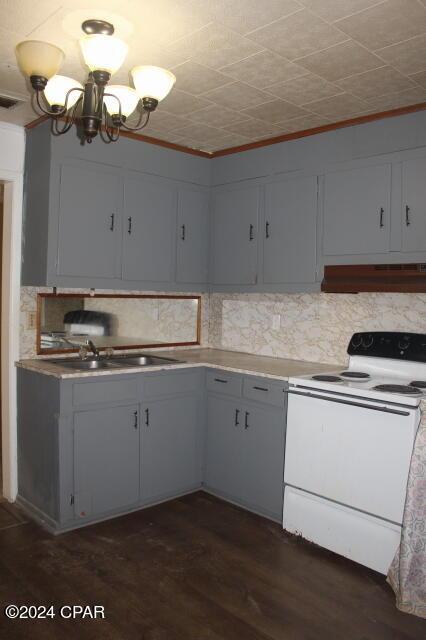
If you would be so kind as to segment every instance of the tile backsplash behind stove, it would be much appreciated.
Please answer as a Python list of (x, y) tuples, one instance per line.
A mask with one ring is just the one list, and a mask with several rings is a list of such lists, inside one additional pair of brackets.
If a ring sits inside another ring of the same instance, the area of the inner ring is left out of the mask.
[(257, 354), (309, 361), (329, 363), (344, 363), (347, 359), (346, 349), (351, 335), (358, 331), (402, 331), (426, 333), (426, 294), (402, 293), (361, 293), (352, 295), (340, 294), (210, 294), (210, 305), (209, 344), (214, 347), (249, 352)]
[[(319, 294), (202, 294), (202, 347), (211, 347), (300, 360), (336, 363), (343, 363), (347, 360), (346, 347), (351, 336), (355, 331), (396, 330), (426, 333), (426, 294), (400, 293), (360, 293), (355, 295)], [(50, 292), (48, 288), (21, 287), (21, 358), (35, 357), (35, 330), (27, 328), (29, 313), (36, 311), (36, 297), (38, 292)], [(80, 290), (62, 290), (76, 293)]]

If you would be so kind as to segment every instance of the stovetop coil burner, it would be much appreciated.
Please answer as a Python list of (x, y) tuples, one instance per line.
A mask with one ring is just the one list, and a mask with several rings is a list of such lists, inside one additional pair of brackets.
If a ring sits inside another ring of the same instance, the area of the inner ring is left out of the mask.
[(319, 375), (313, 375), (312, 378), (313, 380), (325, 382), (342, 382), (342, 380), (339, 376), (322, 374), (317, 374)]
[(381, 384), (374, 387), (373, 386), (373, 390), (405, 395), (422, 395), (422, 391), (418, 388), (414, 386), (409, 385), (387, 384)]
[(370, 374), (369, 374), (365, 372), (352, 371), (348, 370), (349, 371), (343, 371), (340, 375), (345, 378), (361, 380), (367, 380), (371, 378)]
[(410, 386), (416, 387), (420, 389), (426, 389), (426, 381), (424, 380), (415, 380), (413, 381), (409, 382)]

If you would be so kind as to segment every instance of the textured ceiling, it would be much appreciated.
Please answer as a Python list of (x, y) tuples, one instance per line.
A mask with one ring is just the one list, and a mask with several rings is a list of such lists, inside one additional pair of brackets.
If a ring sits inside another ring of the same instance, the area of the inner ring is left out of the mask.
[(21, 39), (43, 39), (58, 45), (66, 52), (66, 60), (61, 72), (83, 82), (85, 75), (72, 25), (80, 22), (81, 16), (108, 17), (109, 12), (124, 19), (117, 35), (124, 34), (131, 49), (122, 68), (113, 78), (112, 83), (127, 83), (129, 69), (136, 64), (153, 64), (170, 68), (178, 78), (175, 87), (152, 116), (151, 124), (143, 133), (175, 143), (209, 152), (347, 119), (415, 104), (426, 101), (426, 0), (192, 0), (156, 0), (149, 2), (130, 0), (0, 0), (0, 92), (24, 98), (26, 102), (12, 110), (0, 109), (0, 120), (25, 124), (35, 119), (26, 83), (16, 66), (14, 47)]

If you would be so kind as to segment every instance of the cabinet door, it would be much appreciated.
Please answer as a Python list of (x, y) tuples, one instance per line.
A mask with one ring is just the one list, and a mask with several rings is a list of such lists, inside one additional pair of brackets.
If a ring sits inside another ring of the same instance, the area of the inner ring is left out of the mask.
[(238, 501), (242, 494), (242, 476), (241, 472), (242, 454), (241, 447), (242, 443), (243, 421), (242, 413), (237, 400), (228, 399), (213, 395), (209, 395), (207, 399), (207, 430), (205, 482), (208, 487)]
[(178, 223), (177, 246), (177, 282), (188, 283), (206, 283), (208, 279), (208, 242), (209, 220), (209, 197), (208, 193), (200, 191), (181, 189), (178, 196)]
[(278, 409), (265, 406), (248, 404), (243, 407), (244, 434), (242, 450), (243, 454), (242, 467), (242, 499), (255, 509), (277, 519), (281, 520), (283, 504), (284, 437), (285, 425), (285, 418), (284, 409)]
[(212, 220), (213, 246), (213, 269), (212, 280), (214, 284), (255, 284), (257, 280), (257, 238), (259, 207), (259, 187), (251, 187), (220, 193), (216, 193), (214, 197)]
[(141, 469), (141, 494), (144, 501), (160, 500), (169, 496), (191, 490), (201, 484), (201, 474), (200, 445), (197, 404), (197, 399), (192, 396), (182, 396), (174, 398), (165, 398), (157, 402), (148, 403), (142, 407)]
[(138, 405), (130, 405), (74, 413), (74, 487), (75, 513), (77, 517), (93, 516), (135, 504), (139, 498), (139, 438)]
[(120, 276), (122, 185), (121, 177), (106, 169), (91, 163), (81, 162), (78, 167), (67, 165), (61, 166), (59, 212), (57, 275), (111, 278)]
[(263, 279), (265, 283), (308, 283), (315, 282), (316, 276), (317, 206), (317, 177), (311, 177), (266, 185), (266, 208), (264, 226), (264, 263)]
[(426, 158), (420, 158), (404, 162), (402, 170), (403, 179), (402, 198), (403, 205), (402, 232), (402, 250), (405, 252), (426, 251)]
[(328, 174), (325, 179), (324, 216), (324, 255), (342, 255), (384, 253), (390, 250), (390, 204), (391, 182), (391, 165), (377, 165)]
[(166, 183), (154, 182), (139, 177), (125, 180), (124, 191), (123, 241), (123, 280), (154, 282), (171, 282), (174, 278), (174, 251), (176, 220), (176, 190)]

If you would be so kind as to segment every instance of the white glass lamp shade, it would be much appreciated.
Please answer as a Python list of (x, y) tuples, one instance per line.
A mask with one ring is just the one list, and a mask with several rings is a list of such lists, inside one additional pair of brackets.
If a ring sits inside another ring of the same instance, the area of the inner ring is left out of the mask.
[[(121, 115), (127, 117), (135, 110), (139, 100), (139, 98), (135, 90), (130, 87), (122, 85), (108, 85), (105, 93), (112, 94), (120, 101), (121, 107)], [(104, 102), (110, 115), (119, 115), (119, 102), (113, 97), (106, 95), (104, 97)]]
[(105, 71), (111, 74), (115, 73), (123, 63), (128, 51), (128, 45), (123, 41), (113, 36), (98, 34), (93, 34), (84, 37), (79, 41), (85, 62), (91, 71)]
[[(55, 75), (48, 81), (44, 90), (44, 94), (46, 99), (50, 105), (55, 105), (63, 107), (65, 104), (67, 93), (70, 89), (75, 88), (83, 89), (82, 85), (78, 82), (68, 77), (59, 75)], [(67, 109), (70, 109), (76, 102), (82, 94), (80, 91), (73, 91), (68, 95)]]
[(131, 72), (136, 91), (140, 98), (152, 98), (159, 101), (163, 100), (168, 94), (172, 88), (176, 80), (174, 74), (167, 70), (159, 67), (153, 66), (143, 65), (132, 68)]
[(16, 47), (16, 57), (20, 68), (23, 73), (29, 77), (34, 76), (41, 76), (48, 79), (55, 75), (58, 71), (63, 62), (65, 56), (63, 51), (59, 48), (49, 43), (35, 40), (29, 40), (19, 43)]

